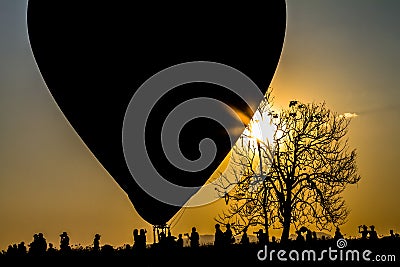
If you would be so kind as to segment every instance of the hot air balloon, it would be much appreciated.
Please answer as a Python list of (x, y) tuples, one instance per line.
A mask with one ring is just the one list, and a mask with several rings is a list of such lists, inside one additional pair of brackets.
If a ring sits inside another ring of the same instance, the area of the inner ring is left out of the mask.
[[(57, 1), (29, 0), (27, 18), (29, 39), (35, 60), (49, 90), (66, 118), (93, 154), (126, 193), (140, 216), (152, 225), (163, 225), (181, 209), (181, 205), (171, 205), (151, 196), (133, 179), (124, 156), (122, 140), (122, 130), (127, 108), (137, 89), (153, 75), (173, 65), (197, 61), (217, 62), (239, 70), (250, 78), (260, 89), (263, 95), (268, 88), (280, 58), (284, 40), (286, 23), (286, 5), (284, 0), (266, 1), (262, 3), (243, 3), (218, 6), (215, 2), (202, 2), (193, 6), (177, 3), (137, 4), (132, 1), (119, 2), (107, 1)], [(156, 170), (171, 183), (186, 187), (203, 185), (225, 157), (231, 148), (231, 143), (227, 141), (227, 132), (217, 123), (202, 116), (187, 123), (182, 129), (179, 136), (179, 147), (186, 158), (193, 161), (200, 157), (199, 142), (205, 138), (211, 138), (217, 146), (217, 152), (213, 161), (204, 169), (194, 172), (185, 171), (170, 163), (163, 152), (160, 133), (168, 114), (181, 103), (194, 98), (207, 97), (223, 102), (251, 118), (253, 114), (247, 103), (226, 88), (215, 84), (194, 82), (177, 86), (161, 97), (154, 105), (147, 119), (146, 128), (142, 129), (148, 154)], [(243, 121), (241, 127), (249, 122)], [(251, 99), (258, 102), (262, 99)]]

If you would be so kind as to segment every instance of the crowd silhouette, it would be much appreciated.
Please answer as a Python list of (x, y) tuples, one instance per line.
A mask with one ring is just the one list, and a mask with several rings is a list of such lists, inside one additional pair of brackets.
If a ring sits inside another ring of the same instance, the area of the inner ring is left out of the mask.
[[(234, 243), (235, 241), (235, 237), (234, 239), (233, 234), (229, 222), (226, 226), (226, 229), (224, 233), (220, 228), (220, 224), (217, 223), (215, 226), (214, 245), (215, 247), (219, 248), (223, 247), (227, 247)], [(244, 238), (242, 238), (244, 243), (245, 242), (246, 236), (248, 242), (247, 232)]]
[(156, 235), (155, 239), (153, 243), (148, 242), (146, 229), (133, 229), (133, 240), (132, 244), (126, 244), (122, 247), (115, 248), (107, 244), (102, 245), (100, 241), (101, 235), (97, 233), (94, 235), (92, 244), (84, 248), (71, 246), (69, 236), (67, 232), (62, 232), (60, 235), (59, 248), (55, 248), (52, 243), (48, 243), (43, 233), (34, 233), (32, 242), (27, 245), (23, 242), (16, 244), (9, 245), (6, 251), (0, 252), (0, 257), (42, 256), (49, 255), (53, 256), (76, 255), (129, 255), (134, 256), (151, 255), (153, 259), (154, 253), (161, 253), (166, 252), (172, 255), (190, 255), (194, 251), (200, 251), (207, 249), (218, 253), (223, 256), (225, 252), (235, 251), (241, 253), (252, 252), (248, 255), (254, 255), (254, 250), (259, 249), (265, 245), (275, 248), (286, 246), (294, 248), (299, 247), (324, 247), (324, 242), (328, 245), (336, 244), (338, 240), (345, 239), (354, 246), (377, 248), (394, 248), (400, 246), (400, 239), (399, 234), (391, 230), (388, 235), (378, 235), (376, 228), (372, 224), (369, 228), (365, 225), (359, 225), (359, 236), (346, 238), (337, 226), (332, 237), (323, 235), (317, 236), (317, 232), (303, 226), (296, 230), (296, 235), (291, 239), (289, 244), (280, 244), (279, 240), (273, 235), (269, 241), (267, 235), (262, 228), (254, 232), (251, 240), (248, 234), (248, 228), (246, 227), (239, 233), (233, 230), (232, 225), (228, 224), (222, 225), (218, 222), (215, 226), (215, 230), (212, 243), (201, 243), (201, 237), (196, 227), (192, 227), (190, 233), (180, 233), (176, 236), (172, 235), (170, 228), (165, 226), (153, 231)]
[[(375, 226), (373, 225), (370, 226), (370, 230), (367, 229), (369, 228), (365, 225), (360, 225), (359, 228), (359, 233), (361, 233), (361, 238), (364, 240), (368, 239), (368, 238), (372, 240), (377, 240), (378, 238), (377, 231), (376, 233)], [(393, 230), (390, 230), (390, 235), (394, 234), (393, 233)]]

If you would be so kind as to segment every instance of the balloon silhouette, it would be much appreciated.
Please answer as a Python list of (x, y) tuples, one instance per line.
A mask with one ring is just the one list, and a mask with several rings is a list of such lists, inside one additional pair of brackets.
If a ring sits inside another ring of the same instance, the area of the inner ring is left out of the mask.
[[(184, 196), (178, 202), (163, 200), (163, 196), (151, 193), (149, 187), (143, 186), (141, 182), (152, 181), (156, 174), (164, 178), (168, 186), (173, 184), (182, 188), (202, 186), (216, 169), (230, 150), (234, 139), (240, 135), (231, 135), (228, 129), (210, 115), (187, 118), (182, 116), (186, 123), (177, 130), (164, 124), (173, 112), (185, 111), (182, 104), (219, 115), (218, 107), (213, 109), (214, 102), (205, 102), (199, 105), (189, 101), (208, 98), (217, 101), (250, 118), (270, 84), (279, 60), (283, 45), (286, 27), (286, 5), (284, 0), (265, 1), (261, 4), (249, 3), (233, 4), (226, 6), (202, 2), (192, 6), (175, 3), (139, 5), (129, 1), (122, 2), (102, 1), (57, 1), (29, 0), (27, 15), (29, 38), (34, 57), (49, 90), (68, 121), (93, 154), (126, 193), (137, 211), (145, 220), (154, 225), (167, 223), (197, 189)], [(190, 169), (171, 162), (175, 152), (165, 153), (164, 149), (175, 142), (165, 142), (162, 132), (178, 133), (174, 140), (187, 164), (196, 163), (196, 168)], [(168, 89), (163, 95), (155, 96), (151, 107), (139, 97), (152, 94), (151, 87), (172, 79)], [(230, 80), (234, 75), (239, 83), (247, 77), (260, 89), (257, 95), (240, 86), (232, 90), (236, 83)], [(213, 139), (215, 152), (211, 161), (203, 162), (203, 147), (205, 139)], [(141, 163), (143, 150), (134, 142), (143, 143), (153, 170), (146, 172), (145, 165)], [(249, 120), (230, 121), (228, 125), (245, 127)], [(158, 193), (168, 195), (168, 189), (158, 188)], [(213, 76), (212, 81), (207, 83), (208, 76)], [(143, 115), (141, 107), (149, 113)], [(193, 76), (193, 83), (186, 80)]]

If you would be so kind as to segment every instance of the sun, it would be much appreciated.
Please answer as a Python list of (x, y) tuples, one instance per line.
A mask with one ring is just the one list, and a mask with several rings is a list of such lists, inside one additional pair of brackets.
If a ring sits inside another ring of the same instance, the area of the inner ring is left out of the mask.
[(243, 134), (249, 139), (252, 139), (259, 142), (263, 142), (266, 143), (271, 142), (274, 132), (273, 126), (270, 122), (270, 117), (265, 114), (261, 114), (258, 110), (254, 115), (246, 129)]
[(260, 120), (252, 120), (249, 126), (249, 129), (250, 137), (258, 141), (262, 141), (263, 139), (263, 133), (261, 127)]

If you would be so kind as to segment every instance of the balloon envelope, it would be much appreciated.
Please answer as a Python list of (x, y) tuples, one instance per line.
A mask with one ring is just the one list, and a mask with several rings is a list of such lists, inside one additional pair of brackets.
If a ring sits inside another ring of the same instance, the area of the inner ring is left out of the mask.
[[(49, 90), (65, 116), (93, 154), (127, 194), (138, 212), (145, 220), (154, 225), (167, 223), (181, 207), (163, 203), (147, 194), (132, 178), (124, 158), (122, 142), (122, 126), (127, 107), (136, 90), (149, 78), (156, 73), (175, 64), (194, 61), (208, 61), (222, 63), (237, 69), (250, 77), (265, 94), (275, 72), (283, 46), (286, 23), (286, 7), (285, 0), (265, 1), (261, 4), (243, 2), (226, 6), (202, 2), (196, 5), (162, 4), (137, 5), (130, 1), (121, 2), (105, 1), (57, 1), (29, 0), (28, 5), (28, 30), (30, 42), (36, 62)], [(189, 159), (194, 160), (199, 157), (198, 143), (205, 137), (213, 138), (218, 148), (215, 159), (208, 167), (200, 171), (188, 173), (169, 163), (162, 150), (160, 135), (163, 121), (176, 106), (186, 100), (198, 97), (210, 97), (224, 102), (244, 113), (248, 112), (247, 105), (224, 88), (213, 84), (201, 83), (193, 83), (179, 86), (166, 95), (154, 106), (146, 128), (146, 146), (157, 171), (169, 181), (182, 186), (202, 186), (231, 149), (231, 144), (226, 141), (226, 132), (217, 124), (200, 118), (182, 129), (179, 142), (183, 154)]]

